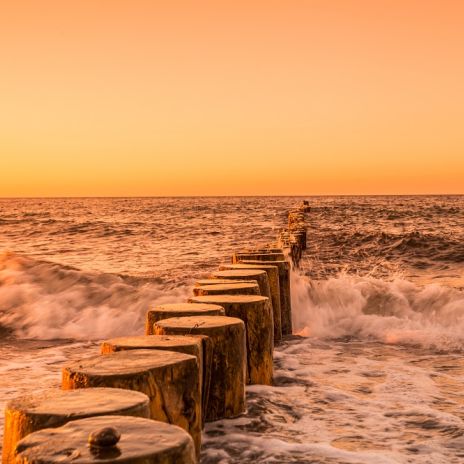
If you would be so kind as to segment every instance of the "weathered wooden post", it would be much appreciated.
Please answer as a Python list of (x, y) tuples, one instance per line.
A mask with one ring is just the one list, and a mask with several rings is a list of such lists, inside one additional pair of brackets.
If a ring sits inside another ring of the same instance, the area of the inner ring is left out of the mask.
[(178, 352), (155, 350), (130, 350), (117, 352), (101, 356), (96, 356), (80, 360), (64, 367), (62, 371), (62, 388), (66, 390), (73, 389), (106, 386), (138, 391), (146, 394), (150, 400), (150, 413), (152, 419), (158, 420), (180, 426), (191, 434), (196, 446), (197, 454), (199, 454), (201, 442), (201, 398), (199, 369), (196, 357)]
[(281, 314), (281, 302), (279, 276), (279, 270), (277, 266), (266, 263), (261, 263), (257, 265), (253, 264), (245, 264), (241, 263), (237, 264), (224, 264), (219, 266), (220, 271), (233, 270), (258, 270), (265, 271), (268, 277), (271, 296), (274, 326), (274, 342), (277, 343), (282, 339)]
[(260, 252), (245, 252), (235, 253), (232, 257), (232, 262), (233, 264), (241, 262), (247, 260), (253, 260), (257, 259), (261, 261), (278, 261), (285, 260), (285, 255), (281, 252), (274, 253), (268, 252)]
[(244, 269), (240, 270), (237, 269), (233, 270), (214, 271), (211, 275), (213, 282), (215, 278), (219, 282), (230, 282), (228, 283), (242, 282), (245, 278), (251, 279), (258, 284), (259, 288), (260, 294), (267, 297), (271, 300), (271, 304), (272, 306), (272, 301), (268, 277), (266, 271), (258, 269)]
[(145, 332), (146, 335), (153, 335), (153, 324), (160, 320), (174, 317), (197, 316), (204, 316), (225, 315), (224, 309), (217, 305), (194, 304), (190, 303), (178, 303), (174, 304), (165, 304), (156, 306), (155, 308), (147, 312)]
[(5, 409), (5, 425), (4, 430), (2, 464), (15, 464), (15, 449), (18, 442), (26, 436), (41, 429), (59, 427), (72, 420), (76, 420), (88, 417), (104, 415), (124, 415), (150, 418), (149, 403), (149, 397), (139, 392), (113, 388), (90, 388), (82, 390), (63, 391), (58, 389), (51, 389), (39, 394), (21, 396), (8, 402)]
[(216, 295), (220, 294), (237, 295), (259, 295), (260, 293), (259, 287), (257, 283), (251, 284), (233, 284), (227, 284), (205, 285), (192, 288), (195, 296), (206, 295)]
[(182, 429), (173, 425), (138, 417), (120, 416), (98, 416), (69, 422), (62, 427), (42, 430), (29, 435), (18, 443), (17, 448), (18, 453), (15, 463), (20, 464), (61, 464), (65, 463), (82, 464), (96, 464), (100, 463), (117, 464), (197, 464), (192, 438)]
[(207, 410), (205, 420), (208, 422), (237, 416), (245, 411), (246, 348), (244, 323), (240, 319), (222, 316), (196, 316), (166, 319), (155, 322), (154, 331), (156, 335), (202, 334), (208, 337), (212, 344), (212, 355), (210, 389), (207, 404)]
[(250, 250), (246, 250), (243, 252), (262, 253), (274, 253), (283, 254), (284, 252), (284, 250), (280, 247), (268, 246), (270, 247), (263, 247)]
[(200, 335), (147, 335), (143, 336), (121, 337), (104, 341), (101, 346), (101, 353), (106, 354), (118, 351), (140, 349), (150, 349), (174, 351), (195, 356), (197, 358), (200, 371), (202, 402), (202, 419), (204, 419), (206, 413), (211, 373), (212, 351), (211, 344), (206, 336)]
[[(292, 316), (291, 301), (290, 278), (290, 263), (285, 260), (273, 261), (265, 260), (264, 263), (277, 266), (279, 271), (280, 298), (281, 310), (282, 334), (287, 335), (292, 333)], [(240, 261), (246, 264), (258, 264), (263, 262), (257, 254), (255, 260), (246, 260)]]
[(296, 238), (298, 243), (301, 248), (301, 250), (305, 250), (307, 247), (306, 243), (307, 239), (306, 230), (305, 228), (301, 229), (298, 229), (292, 232), (295, 237)]
[(242, 279), (238, 280), (222, 279), (211, 277), (210, 278), (206, 278), (197, 280), (195, 282), (195, 287), (206, 285), (211, 285), (226, 284), (228, 285), (233, 284), (237, 285), (242, 284), (257, 284), (257, 280), (244, 280)]
[(247, 363), (247, 382), (253, 384), (259, 384), (272, 385), (273, 371), (273, 318), (271, 306), (267, 297), (256, 295), (210, 295), (193, 297), (188, 301), (200, 303), (220, 304), (225, 310), (227, 316), (241, 319), (245, 324), (246, 329)]
[(141, 336), (119, 337), (102, 342), (101, 347), (101, 354), (106, 354), (113, 353), (118, 351), (148, 349), (165, 350), (188, 354), (196, 357), (200, 365), (202, 358), (202, 340), (204, 337), (200, 335), (184, 335), (176, 336), (172, 335), (166, 336), (143, 335)]

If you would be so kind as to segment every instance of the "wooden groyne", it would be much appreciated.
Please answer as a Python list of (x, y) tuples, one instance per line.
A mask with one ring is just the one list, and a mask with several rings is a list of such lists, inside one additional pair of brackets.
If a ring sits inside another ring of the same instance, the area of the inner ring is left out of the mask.
[[(165, 319), (155, 324), (154, 331), (155, 335), (190, 335), (194, 334), (205, 335), (211, 344), (212, 360), (209, 375), (209, 394), (207, 400), (205, 421), (211, 422), (220, 419), (236, 417), (245, 411), (246, 352), (245, 325), (241, 319), (223, 316), (196, 316), (190, 317)], [(208, 366), (203, 366), (207, 370)]]
[(310, 208), (306, 201), (302, 204), (288, 212), (288, 226), (280, 232), (275, 242), (234, 253), (229, 264), (223, 264), (206, 278), (197, 281), (188, 302), (175, 302), (148, 309), (144, 335), (107, 340), (102, 344), (100, 354), (66, 365), (62, 371), (62, 390), (52, 390), (44, 394), (18, 398), (7, 404), (2, 463), (54, 463), (72, 457), (72, 462), (121, 462), (171, 464), (194, 464), (198, 462), (201, 448), (201, 431), (205, 422), (236, 417), (246, 411), (245, 384), (273, 385), (273, 349), (287, 335), (292, 334), (292, 315), (290, 271), (299, 267), (306, 244), (306, 215)]

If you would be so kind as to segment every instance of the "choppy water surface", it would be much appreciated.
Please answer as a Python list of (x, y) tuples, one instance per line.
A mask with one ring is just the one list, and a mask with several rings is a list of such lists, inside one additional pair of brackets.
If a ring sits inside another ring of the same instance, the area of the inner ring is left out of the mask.
[[(464, 463), (464, 196), (438, 197), (311, 197), (313, 209), (308, 218), (308, 248), (301, 271), (292, 276), (295, 335), (275, 350), (275, 385), (248, 387), (248, 413), (237, 419), (208, 424), (204, 436), (203, 463)], [(15, 394), (60, 385), (60, 368), (66, 361), (96, 353), (99, 340), (112, 336), (142, 333), (146, 308), (154, 303), (184, 301), (195, 278), (205, 275), (235, 250), (272, 241), (285, 223), (287, 210), (302, 200), (295, 198), (149, 198), (143, 199), (0, 199), (0, 407)]]

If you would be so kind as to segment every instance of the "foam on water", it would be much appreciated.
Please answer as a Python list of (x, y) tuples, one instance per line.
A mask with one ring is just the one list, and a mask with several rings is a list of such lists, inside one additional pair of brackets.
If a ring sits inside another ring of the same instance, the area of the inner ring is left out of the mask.
[(114, 274), (85, 272), (77, 269), (10, 253), (2, 253), (0, 257), (0, 327), (13, 332), (15, 336), (23, 338), (92, 340), (113, 336), (142, 333), (147, 309), (153, 305), (186, 300), (188, 288), (162, 284), (148, 281), (144, 279), (128, 278)]
[(292, 298), (295, 326), (301, 335), (282, 343), (274, 352), (275, 367), (274, 386), (251, 386), (247, 388), (248, 411), (246, 415), (236, 419), (207, 424), (204, 440), (206, 444), (202, 462), (206, 464), (228, 464), (246, 462), (273, 463), (370, 464), (457, 464), (464, 461), (464, 362), (462, 355), (464, 345), (464, 295), (462, 291), (439, 285), (420, 286), (399, 278), (386, 281), (370, 277), (342, 275), (322, 281), (313, 281), (295, 272), (292, 276)]
[[(247, 387), (248, 411), (236, 419), (206, 424), (202, 464), (275, 463), (380, 464), (457, 464), (464, 461), (464, 295), (464, 197), (313, 197), (308, 232), (308, 245), (301, 274), (292, 274), (292, 296), (295, 328), (298, 334), (275, 349), (275, 385)], [(272, 241), (286, 220), (285, 212), (301, 199), (284, 198), (168, 199), (32, 199), (0, 200), (0, 320), (0, 406), (18, 394), (60, 386), (60, 369), (64, 363), (97, 353), (100, 339), (143, 332), (146, 309), (157, 303), (185, 301), (194, 280), (210, 273), (234, 251)]]
[(389, 281), (368, 277), (341, 275), (321, 281), (314, 281), (305, 276), (294, 273), (292, 277), (294, 321), (294, 327), (300, 335), (322, 338), (336, 338), (350, 337), (358, 339), (375, 340), (390, 344), (417, 345), (443, 351), (464, 349), (464, 291), (436, 284), (430, 284), (422, 286), (397, 278)]
[(248, 411), (244, 417), (207, 424), (202, 464), (236, 464), (244, 462), (275, 463), (374, 464), (380, 463), (393, 464), (459, 464), (464, 458), (464, 361), (461, 355), (454, 354), (437, 356), (424, 349), (367, 342), (322, 341), (311, 338), (297, 338), (286, 342), (275, 351), (275, 386), (252, 386), (247, 389)]
[[(81, 358), (94, 355), (98, 352), (98, 342), (49, 342), (22, 340), (19, 344), (13, 339), (7, 339), (0, 342), (0, 410), (3, 411), (7, 402), (12, 398), (33, 393), (39, 393), (48, 388), (60, 388), (61, 382), (61, 369), (63, 365)], [(0, 450), (3, 439), (4, 414), (0, 414)]]

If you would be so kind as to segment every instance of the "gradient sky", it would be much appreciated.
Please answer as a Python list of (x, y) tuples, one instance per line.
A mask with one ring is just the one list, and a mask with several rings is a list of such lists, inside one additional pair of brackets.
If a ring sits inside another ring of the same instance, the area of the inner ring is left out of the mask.
[(464, 2), (460, 0), (285, 0), (211, 1), (143, 0), (11, 0), (0, 5), (0, 196), (181, 195), (208, 195), (464, 193)]

